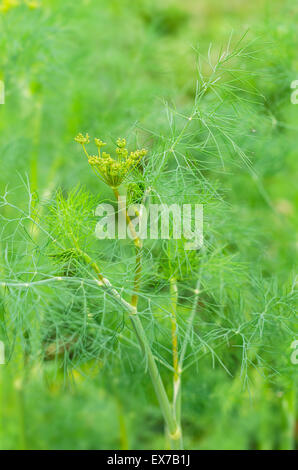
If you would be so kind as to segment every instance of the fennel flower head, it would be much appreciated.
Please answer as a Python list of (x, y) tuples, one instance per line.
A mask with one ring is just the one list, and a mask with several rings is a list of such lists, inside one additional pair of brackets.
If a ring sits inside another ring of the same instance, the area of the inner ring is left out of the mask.
[(94, 171), (100, 179), (112, 188), (116, 188), (122, 184), (130, 173), (140, 162), (147, 153), (146, 149), (135, 150), (135, 151), (128, 153), (126, 139), (118, 138), (116, 143), (115, 158), (101, 149), (107, 144), (98, 138), (93, 139), (98, 150), (98, 155), (89, 155), (86, 149), (86, 146), (90, 141), (89, 135), (78, 134), (75, 139), (77, 143), (81, 144), (91, 166)]

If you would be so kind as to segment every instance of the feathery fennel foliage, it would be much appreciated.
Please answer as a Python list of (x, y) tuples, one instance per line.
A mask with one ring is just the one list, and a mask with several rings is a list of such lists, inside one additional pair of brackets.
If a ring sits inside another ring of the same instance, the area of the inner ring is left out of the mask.
[[(52, 363), (68, 375), (71, 370), (83, 371), (86, 364), (113, 370), (115, 363), (131, 373), (131, 382), (142, 370), (146, 378), (150, 375), (165, 423), (168, 439), (172, 448), (182, 448), (184, 377), (188, 378), (189, 371), (196, 371), (203, 357), (210, 356), (210, 368), (219, 365), (230, 376), (239, 375), (243, 385), (248, 387), (256, 369), (270, 379), (281, 373), (280, 360), (275, 367), (277, 336), (280, 346), (295, 335), (295, 300), (294, 279), (283, 291), (274, 279), (264, 277), (259, 266), (246, 255), (243, 246), (258, 244), (257, 236), (251, 226), (240, 223), (240, 215), (228, 201), (229, 186), (223, 186), (222, 173), (231, 177), (233, 168), (248, 172), (257, 183), (256, 188), (266, 203), (270, 202), (253, 161), (239, 142), (239, 121), (248, 122), (263, 99), (250, 81), (246, 80), (248, 70), (241, 67), (241, 59), (253, 56), (252, 45), (245, 46), (241, 42), (220, 52), (215, 62), (210, 48), (205, 65), (198, 61), (198, 74), (193, 107), (180, 112), (166, 103), (166, 118), (157, 129), (137, 126), (135, 136), (149, 152), (133, 153), (127, 169), (107, 155), (88, 158), (89, 163), (97, 168), (104, 162), (98, 171), (100, 179), (111, 187), (93, 193), (79, 185), (70, 191), (58, 190), (51, 200), (37, 197), (28, 179), (23, 179), (16, 192), (6, 189), (0, 196), (1, 240), (1, 327), (4, 331), (9, 356), (20, 343), (28, 365)], [(166, 204), (204, 204), (204, 247), (195, 251), (185, 251), (184, 240), (107, 240), (98, 240), (95, 236), (96, 215), (94, 211), (99, 202), (108, 201), (115, 205), (120, 194), (127, 194), (130, 200)], [(24, 193), (22, 205), (15, 203), (15, 193)], [(125, 148), (119, 140), (117, 149)], [(97, 139), (97, 146), (104, 144)]]

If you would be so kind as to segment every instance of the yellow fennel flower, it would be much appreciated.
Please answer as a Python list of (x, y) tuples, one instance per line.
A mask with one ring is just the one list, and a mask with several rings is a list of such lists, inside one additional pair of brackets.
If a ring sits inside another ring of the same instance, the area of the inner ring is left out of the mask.
[(81, 144), (86, 155), (90, 165), (99, 178), (112, 188), (116, 188), (121, 185), (129, 174), (138, 164), (147, 153), (146, 149), (137, 150), (129, 154), (126, 145), (126, 139), (117, 139), (116, 158), (112, 158), (110, 154), (105, 152), (101, 152), (101, 148), (107, 144), (98, 138), (93, 139), (98, 149), (98, 155), (89, 155), (85, 147), (90, 141), (88, 134), (84, 135), (80, 133), (75, 139), (76, 142)]

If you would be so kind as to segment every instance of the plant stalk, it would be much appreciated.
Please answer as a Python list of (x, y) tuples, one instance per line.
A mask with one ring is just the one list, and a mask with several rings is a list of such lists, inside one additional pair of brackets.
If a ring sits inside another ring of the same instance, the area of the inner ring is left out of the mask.
[[(126, 222), (130, 230), (133, 240), (135, 246), (136, 258), (133, 294), (131, 300), (131, 305), (133, 308), (133, 312), (130, 316), (136, 335), (147, 360), (147, 364), (151, 379), (159, 404), (162, 413), (166, 424), (167, 432), (170, 441), (171, 449), (181, 449), (181, 432), (180, 425), (177, 421), (168, 397), (154, 357), (143, 326), (141, 321), (137, 313), (137, 308), (139, 295), (141, 276), (142, 240), (137, 235), (130, 218), (125, 209)], [(114, 188), (114, 194), (119, 202), (119, 194), (118, 190)]]
[[(177, 309), (178, 293), (178, 289), (176, 280), (174, 277), (170, 279), (171, 312), (171, 319), (172, 341), (173, 369), (174, 367), (173, 386), (173, 414), (181, 430), (181, 370), (179, 364), (178, 341)], [(182, 448), (182, 429), (180, 439)]]

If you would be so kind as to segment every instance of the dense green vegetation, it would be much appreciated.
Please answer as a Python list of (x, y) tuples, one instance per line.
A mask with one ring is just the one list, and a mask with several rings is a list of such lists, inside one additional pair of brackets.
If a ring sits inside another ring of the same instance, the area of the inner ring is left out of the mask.
[[(125, 302), (138, 304), (138, 314), (169, 400), (173, 400), (176, 337), (179, 358), (184, 355), (182, 381), (181, 423), (185, 449), (297, 449), (297, 365), (291, 361), (291, 345), (297, 337), (295, 256), (297, 217), (297, 105), (291, 103), (291, 82), (298, 79), (296, 26), (298, 13), (293, 2), (285, 0), (240, 2), (156, 0), (3, 1), (0, 13), (0, 79), (5, 83), (5, 104), (0, 105), (1, 161), (0, 194), (0, 340), (5, 344), (6, 364), (0, 366), (0, 449), (162, 449), (172, 446), (148, 371), (148, 355), (143, 353), (125, 306), (97, 282), (107, 278)], [(97, 219), (93, 213), (99, 201), (116, 205), (117, 191), (138, 200), (146, 195), (151, 202), (204, 204), (204, 247), (197, 251), (185, 251), (182, 241), (145, 241), (142, 250), (142, 272), (136, 289), (137, 249), (130, 240), (99, 240), (93, 235)], [(87, 152), (97, 150), (92, 138), (102, 138), (113, 153), (118, 136), (127, 138), (129, 151), (144, 147), (148, 151), (116, 192), (95, 176), (74, 136), (81, 132), (92, 137)]]

